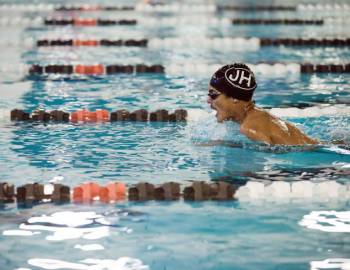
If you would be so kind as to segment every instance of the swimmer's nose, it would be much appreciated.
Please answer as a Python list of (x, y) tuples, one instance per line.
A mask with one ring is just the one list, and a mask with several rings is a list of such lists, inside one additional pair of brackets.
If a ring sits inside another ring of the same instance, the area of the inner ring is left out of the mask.
[(212, 103), (212, 99), (208, 96), (207, 101), (208, 104), (211, 104)]

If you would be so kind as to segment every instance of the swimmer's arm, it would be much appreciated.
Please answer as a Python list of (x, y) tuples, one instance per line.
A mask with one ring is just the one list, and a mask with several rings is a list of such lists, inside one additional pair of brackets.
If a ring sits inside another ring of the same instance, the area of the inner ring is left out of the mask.
[(333, 140), (332, 139), (331, 144), (340, 145), (346, 145), (347, 143), (347, 141), (340, 139), (336, 139), (338, 140)]
[(310, 137), (307, 135), (293, 124), (286, 122), (286, 124), (291, 132), (293, 138), (297, 138), (295, 139), (298, 140), (298, 144), (307, 144), (314, 145), (319, 144), (319, 141), (315, 139)]
[(206, 142), (195, 143), (195, 145), (200, 146), (220, 146), (237, 147), (242, 147), (242, 143), (238, 142), (229, 142), (222, 140), (214, 140)]

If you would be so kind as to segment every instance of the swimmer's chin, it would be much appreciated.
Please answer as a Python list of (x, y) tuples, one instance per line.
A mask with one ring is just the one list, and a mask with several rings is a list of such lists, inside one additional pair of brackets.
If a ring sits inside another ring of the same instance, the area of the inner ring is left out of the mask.
[(216, 116), (217, 121), (218, 123), (222, 123), (226, 121), (228, 119), (219, 118), (221, 117)]
[(229, 117), (220, 117), (220, 114), (219, 116), (217, 112), (215, 116), (216, 118), (218, 123), (223, 123), (227, 121), (233, 121), (235, 120)]
[(228, 120), (229, 119), (223, 118), (221, 117), (218, 112), (214, 109), (216, 111), (215, 115), (215, 119), (216, 118), (218, 123), (222, 123)]
[(218, 112), (215, 113), (215, 117), (217, 121), (217, 122), (222, 123), (223, 122), (223, 118), (222, 120), (218, 115)]

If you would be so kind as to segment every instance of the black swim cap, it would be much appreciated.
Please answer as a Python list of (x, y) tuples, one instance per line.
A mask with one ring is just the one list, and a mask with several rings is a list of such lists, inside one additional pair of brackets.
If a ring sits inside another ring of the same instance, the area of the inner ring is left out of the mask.
[(219, 91), (230, 97), (232, 97), (241, 100), (248, 101), (252, 98), (254, 91), (257, 86), (253, 72), (245, 64), (239, 63), (229, 65), (225, 65), (215, 72), (210, 81), (210, 85)]

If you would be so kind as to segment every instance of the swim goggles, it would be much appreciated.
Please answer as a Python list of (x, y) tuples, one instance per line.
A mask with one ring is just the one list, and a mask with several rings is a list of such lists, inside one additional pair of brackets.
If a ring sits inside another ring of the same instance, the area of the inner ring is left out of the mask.
[(209, 90), (208, 96), (213, 100), (215, 100), (219, 96), (222, 94), (220, 92), (212, 90)]

